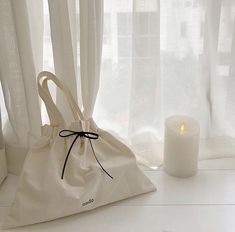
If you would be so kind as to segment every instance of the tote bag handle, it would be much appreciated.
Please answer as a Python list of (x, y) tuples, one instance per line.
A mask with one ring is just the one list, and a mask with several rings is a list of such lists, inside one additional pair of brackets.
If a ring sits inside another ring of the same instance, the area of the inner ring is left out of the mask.
[(57, 78), (54, 74), (47, 72), (50, 75), (43, 79), (42, 83), (42, 87), (47, 91), (51, 98), (52, 99), (48, 86), (48, 81), (51, 80), (62, 90), (66, 97), (71, 109), (75, 120), (83, 120), (84, 118), (83, 114), (81, 111), (69, 89), (61, 80)]
[(48, 82), (49, 80), (53, 81), (56, 85), (56, 86), (60, 88), (65, 95), (67, 100), (69, 104), (74, 117), (75, 121), (84, 119), (84, 117), (81, 111), (67, 86), (53, 74), (49, 72), (45, 71), (39, 73), (37, 82), (38, 84), (38, 88), (40, 97), (41, 97), (45, 104), (47, 110), (51, 125), (56, 126), (63, 125), (65, 122), (62, 115), (53, 101), (48, 86)]

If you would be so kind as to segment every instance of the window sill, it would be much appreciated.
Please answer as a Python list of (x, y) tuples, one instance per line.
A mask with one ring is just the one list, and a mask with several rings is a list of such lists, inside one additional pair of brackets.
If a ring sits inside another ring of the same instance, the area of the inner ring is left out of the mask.
[[(96, 230), (96, 232), (103, 231), (136, 231), (149, 231), (174, 232), (178, 231), (183, 232), (189, 232), (211, 231), (215, 232), (228, 231), (233, 231), (235, 227), (234, 214), (235, 216), (235, 158), (228, 158), (224, 159), (206, 160), (199, 162), (199, 169), (197, 175), (193, 177), (184, 179), (172, 177), (163, 172), (162, 168), (155, 170), (145, 170), (146, 175), (154, 182), (157, 188), (157, 192), (147, 194), (99, 208), (91, 211), (48, 222), (7, 231), (38, 231), (42, 232), (51, 231), (76, 231), (78, 230), (87, 232)], [(0, 189), (0, 218), (2, 218), (14, 196), (14, 187), (17, 182), (18, 177), (10, 174)]]

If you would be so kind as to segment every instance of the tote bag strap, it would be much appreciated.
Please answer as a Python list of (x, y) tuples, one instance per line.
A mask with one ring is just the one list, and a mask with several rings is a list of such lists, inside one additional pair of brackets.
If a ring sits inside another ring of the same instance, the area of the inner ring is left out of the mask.
[(51, 125), (56, 126), (58, 126), (64, 124), (65, 122), (62, 115), (53, 101), (48, 86), (48, 81), (50, 80), (54, 82), (62, 91), (65, 95), (69, 104), (74, 117), (75, 121), (78, 120), (83, 119), (83, 115), (80, 109), (76, 103), (70, 91), (67, 86), (63, 84), (61, 80), (60, 80), (53, 74), (49, 72), (45, 71), (42, 72), (38, 74), (38, 88), (40, 97), (42, 98), (45, 104), (47, 110)]
[(83, 120), (84, 118), (83, 114), (81, 111), (69, 89), (61, 80), (57, 78), (54, 74), (47, 72), (49, 75), (44, 79), (43, 79), (42, 83), (42, 87), (47, 91), (51, 98), (52, 99), (48, 86), (48, 81), (51, 80), (60, 88), (66, 97), (69, 104), (75, 120)]
[(40, 72), (37, 78), (38, 91), (39, 95), (43, 101), (46, 107), (47, 112), (49, 117), (50, 123), (53, 126), (57, 126), (64, 125), (64, 120), (60, 112), (52, 100), (50, 96), (46, 90), (44, 89), (43, 88), (41, 84), (42, 79), (46, 77), (47, 75), (47, 73), (45, 72)]

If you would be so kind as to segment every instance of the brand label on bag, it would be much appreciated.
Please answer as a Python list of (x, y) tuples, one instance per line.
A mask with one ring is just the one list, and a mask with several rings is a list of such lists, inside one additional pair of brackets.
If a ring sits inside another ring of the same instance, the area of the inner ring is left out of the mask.
[(87, 205), (94, 202), (94, 199), (90, 199), (86, 202), (82, 203), (82, 206), (86, 206)]

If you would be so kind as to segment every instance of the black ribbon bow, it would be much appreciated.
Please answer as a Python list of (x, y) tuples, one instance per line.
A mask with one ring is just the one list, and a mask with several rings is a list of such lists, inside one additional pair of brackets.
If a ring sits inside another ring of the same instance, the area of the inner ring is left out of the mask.
[(97, 133), (91, 132), (78, 131), (68, 130), (62, 130), (59, 132), (59, 136), (62, 137), (76, 136), (71, 144), (66, 157), (64, 163), (62, 171), (61, 179), (63, 179), (66, 166), (69, 156), (73, 146), (78, 138), (84, 137), (89, 139), (90, 145), (94, 156), (97, 162), (103, 171), (112, 179), (114, 178), (104, 169), (104, 168), (98, 159), (96, 155), (92, 144), (91, 139), (96, 140), (100, 137), (99, 136)]

